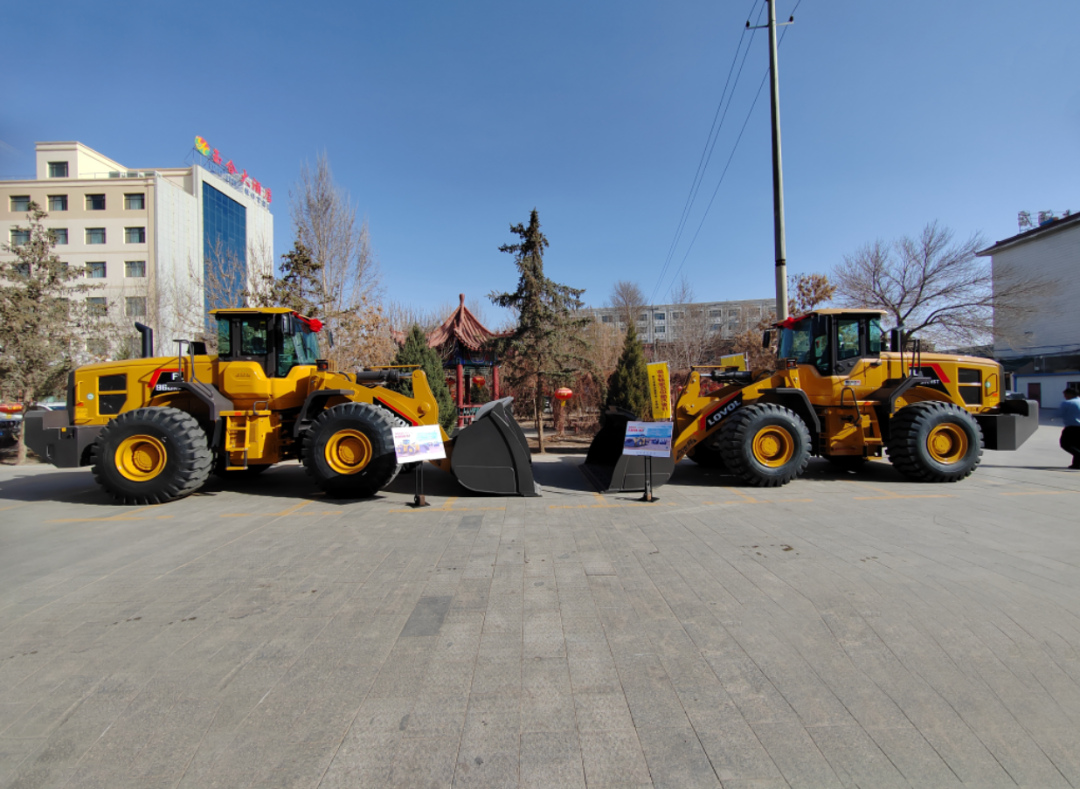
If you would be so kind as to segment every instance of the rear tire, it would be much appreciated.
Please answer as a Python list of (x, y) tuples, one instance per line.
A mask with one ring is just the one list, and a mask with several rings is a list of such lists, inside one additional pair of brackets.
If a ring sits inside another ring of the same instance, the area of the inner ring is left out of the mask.
[(729, 471), (751, 485), (759, 487), (776, 487), (784, 485), (802, 474), (809, 461), (811, 442), (809, 431), (799, 416), (789, 409), (775, 404), (754, 404), (736, 411), (721, 427), (720, 444), (725, 465)]
[(388, 485), (397, 476), (399, 469), (395, 454), (392, 433), (394, 423), (388, 415), (366, 403), (344, 403), (325, 410), (319, 415), (305, 435), (302, 450), (302, 461), (307, 472), (328, 496), (356, 498), (369, 497)]
[(969, 476), (980, 464), (983, 451), (983, 438), (981, 429), (970, 413), (954, 404), (935, 401), (924, 401), (907, 405), (893, 417), (890, 424), (890, 437), (886, 446), (888, 456), (893, 465), (902, 473), (913, 480), (925, 482), (956, 482)]
[(212, 460), (204, 432), (195, 418), (187, 413), (171, 407), (151, 407), (136, 409), (122, 414), (105, 425), (91, 449), (90, 459), (95, 480), (116, 500), (129, 505), (148, 505), (164, 503), (185, 497), (201, 487), (209, 476)]

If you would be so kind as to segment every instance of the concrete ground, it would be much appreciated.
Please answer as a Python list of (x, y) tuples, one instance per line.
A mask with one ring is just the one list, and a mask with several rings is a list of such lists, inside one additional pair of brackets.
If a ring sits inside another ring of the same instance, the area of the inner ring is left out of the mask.
[(595, 495), (577, 468), (582, 456), (536, 458), (543, 498), (472, 497), (430, 466), (425, 478), (431, 509), (411, 510), (412, 477), (403, 477), (373, 501), (336, 501), (318, 497), (297, 465), (278, 467), (254, 482), (210, 485), (188, 500), (147, 508), (115, 506), (98, 490), (88, 470), (0, 467), (0, 787), (35, 787), (591, 787), (1056, 787), (1080, 787), (1080, 473), (1066, 471), (1055, 429), (1043, 428), (1020, 453), (989, 453), (974, 477), (954, 485), (910, 484), (883, 463), (855, 476), (814, 460), (806, 477), (780, 490), (751, 490), (686, 461), (652, 505), (637, 502), (634, 494)]

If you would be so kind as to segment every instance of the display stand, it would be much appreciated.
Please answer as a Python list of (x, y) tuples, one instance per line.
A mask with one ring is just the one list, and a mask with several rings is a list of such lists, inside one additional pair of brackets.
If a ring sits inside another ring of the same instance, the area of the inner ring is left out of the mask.
[(653, 496), (652, 475), (652, 456), (644, 456), (645, 466), (645, 490), (642, 497), (639, 501), (650, 503), (660, 500)]
[(418, 463), (414, 473), (416, 485), (413, 506), (414, 508), (418, 508), (430, 506), (426, 501), (423, 490), (423, 475), (424, 461)]

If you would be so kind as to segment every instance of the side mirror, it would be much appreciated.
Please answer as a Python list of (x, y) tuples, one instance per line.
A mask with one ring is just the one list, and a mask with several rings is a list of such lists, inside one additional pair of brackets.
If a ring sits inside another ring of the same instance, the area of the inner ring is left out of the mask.
[(291, 314), (283, 314), (281, 323), (282, 333), (286, 336), (294, 336), (296, 331), (295, 317)]
[(332, 330), (326, 330), (327, 337), (330, 349), (334, 349), (334, 338)]
[(773, 342), (774, 329), (767, 329), (763, 332), (762, 349), (769, 349)]

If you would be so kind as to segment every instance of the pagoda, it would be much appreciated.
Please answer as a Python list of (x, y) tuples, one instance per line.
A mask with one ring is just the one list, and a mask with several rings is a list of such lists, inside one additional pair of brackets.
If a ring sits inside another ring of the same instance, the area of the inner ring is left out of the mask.
[(460, 301), (459, 306), (442, 324), (427, 335), (428, 346), (437, 350), (447, 373), (447, 383), (453, 391), (458, 411), (458, 427), (470, 424), (480, 406), (472, 402), (471, 392), (474, 385), (491, 392), (491, 400), (501, 397), (498, 357), (486, 344), (492, 339), (503, 336), (487, 329), (465, 305), (465, 294), (459, 294)]

